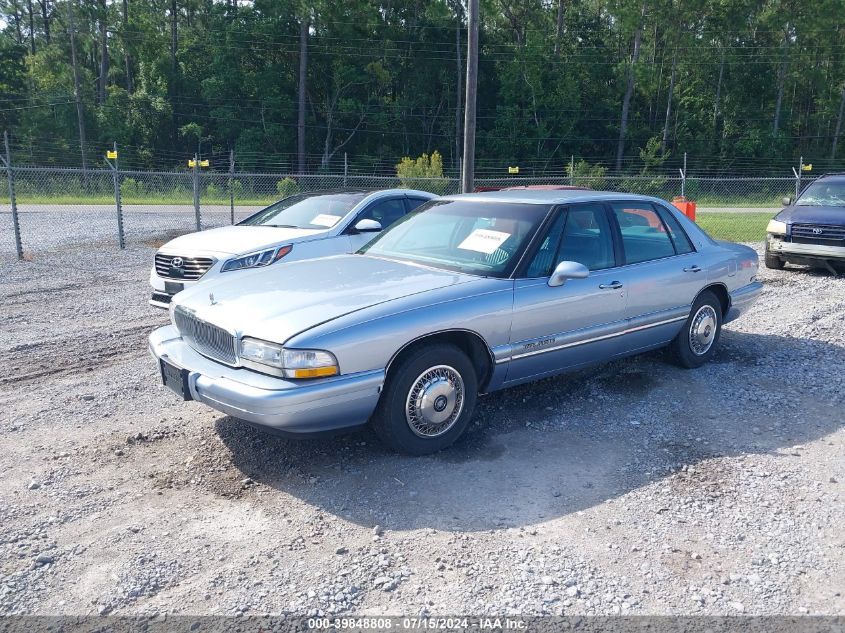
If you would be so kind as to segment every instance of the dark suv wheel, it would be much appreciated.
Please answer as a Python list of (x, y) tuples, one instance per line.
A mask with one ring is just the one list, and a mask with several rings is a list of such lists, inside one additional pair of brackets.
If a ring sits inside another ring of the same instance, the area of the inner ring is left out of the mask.
[(467, 355), (453, 345), (439, 343), (429, 346), (417, 346), (404, 353), (390, 370), (372, 422), (373, 428), (384, 444), (395, 450), (414, 455), (423, 455), (439, 451), (449, 446), (462, 434), (469, 422), (475, 405), (478, 387), (475, 369)]
[(767, 245), (764, 256), (764, 261), (765, 267), (771, 269), (780, 270), (784, 268), (785, 263), (779, 256), (771, 254)]

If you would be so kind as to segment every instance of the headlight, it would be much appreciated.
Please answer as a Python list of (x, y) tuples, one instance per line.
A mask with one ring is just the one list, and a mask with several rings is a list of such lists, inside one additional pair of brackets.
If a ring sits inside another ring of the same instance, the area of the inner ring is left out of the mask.
[(278, 344), (251, 338), (242, 338), (240, 346), (240, 355), (241, 359), (277, 369), (279, 374), (289, 378), (313, 378), (337, 375), (339, 370), (336, 358), (330, 352), (319, 350), (286, 349)]
[(284, 257), (292, 251), (292, 245), (286, 245), (252, 253), (228, 260), (222, 265), (221, 272), (222, 272), (267, 266)]
[(768, 222), (767, 229), (766, 229), (768, 233), (778, 234), (781, 235), (785, 235), (787, 231), (787, 223), (773, 219)]

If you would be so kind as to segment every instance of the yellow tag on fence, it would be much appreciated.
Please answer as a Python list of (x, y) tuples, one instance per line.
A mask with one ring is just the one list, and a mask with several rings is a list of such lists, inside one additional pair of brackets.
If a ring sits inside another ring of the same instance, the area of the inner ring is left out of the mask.
[(209, 160), (205, 159), (207, 160), (201, 160), (200, 163), (200, 167), (209, 167), (210, 165), (210, 164)]
[(196, 167), (196, 161), (192, 159), (190, 159), (187, 161), (188, 167), (192, 168), (195, 167)]
[(518, 174), (519, 172), (519, 167), (517, 166), (509, 166), (508, 169), (508, 173), (511, 174)]
[(802, 165), (802, 170), (807, 172), (812, 171), (813, 166), (812, 164), (808, 164), (806, 165)]
[(108, 150), (106, 156), (107, 159), (117, 159), (118, 155), (117, 151)]

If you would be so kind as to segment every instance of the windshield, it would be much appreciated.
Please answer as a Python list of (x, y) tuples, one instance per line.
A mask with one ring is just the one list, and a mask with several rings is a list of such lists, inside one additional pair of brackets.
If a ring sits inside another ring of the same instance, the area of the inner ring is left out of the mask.
[(799, 206), (845, 206), (845, 181), (823, 181), (811, 184), (807, 188), (801, 195), (796, 204)]
[(238, 224), (240, 225), (265, 226), (322, 230), (328, 230), (342, 220), (367, 194), (366, 192), (315, 194), (298, 194), (284, 199), (262, 210)]
[(435, 200), (422, 206), (382, 233), (359, 252), (371, 255), (398, 259), (481, 276), (506, 277), (512, 272), (525, 249), (549, 210), (547, 205), (506, 203), (474, 200)]

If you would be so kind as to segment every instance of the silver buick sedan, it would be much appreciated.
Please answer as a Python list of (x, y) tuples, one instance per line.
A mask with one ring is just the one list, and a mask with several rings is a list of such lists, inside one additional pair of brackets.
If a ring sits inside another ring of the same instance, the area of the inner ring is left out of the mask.
[(418, 456), (440, 450), (454, 442), (467, 427), (478, 395), (668, 345), (681, 367), (696, 368), (713, 356), (723, 324), (738, 317), (760, 294), (757, 253), (745, 246), (715, 241), (673, 207), (656, 198), (609, 192), (524, 190), (451, 196), (430, 201), (399, 221), (357, 253), (278, 265), (204, 283), (179, 293), (170, 306), (172, 324), (152, 332), (149, 342), (164, 384), (186, 400), (197, 400), (231, 416), (280, 431), (298, 435), (370, 424), (388, 447)]

